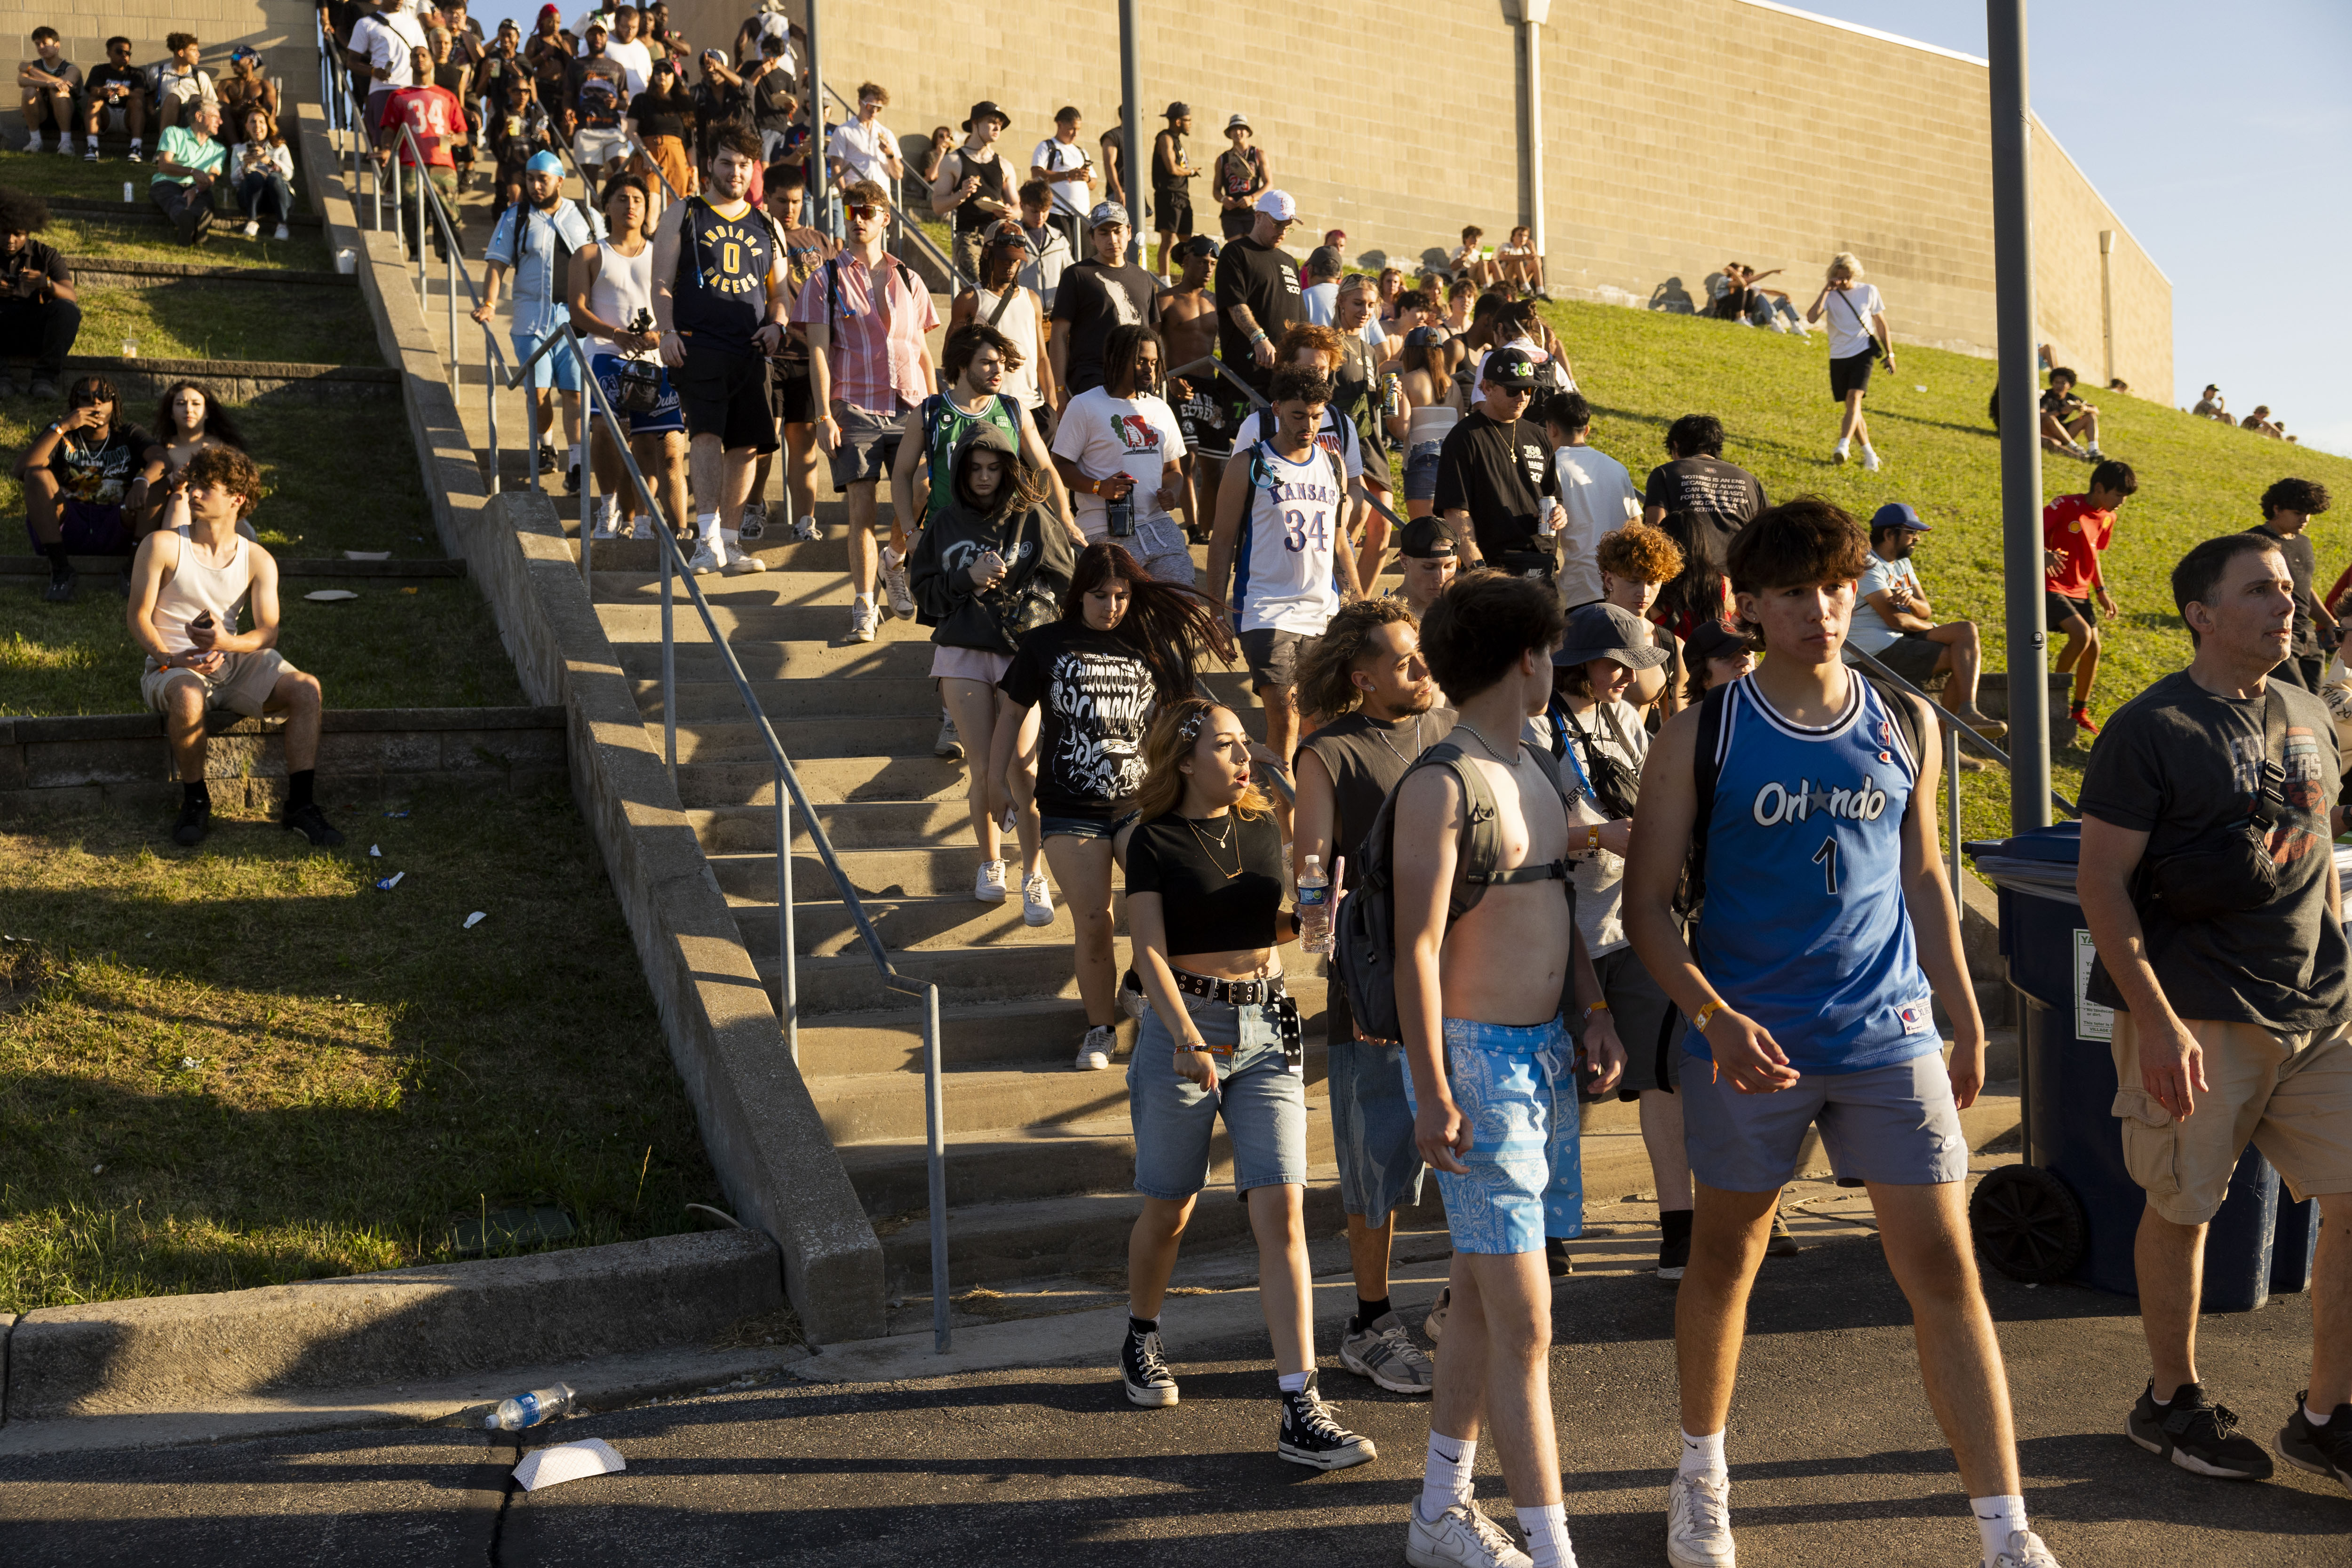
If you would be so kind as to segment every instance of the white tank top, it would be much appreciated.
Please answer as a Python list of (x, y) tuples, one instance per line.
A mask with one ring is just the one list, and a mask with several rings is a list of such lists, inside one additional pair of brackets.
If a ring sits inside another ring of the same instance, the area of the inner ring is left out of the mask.
[(1407, 443), (1408, 450), (1430, 443), (1442, 443), (1444, 437), (1459, 421), (1461, 415), (1448, 404), (1417, 405), (1411, 410)]
[[(600, 245), (599, 276), (588, 293), (589, 307), (599, 319), (626, 328), (641, 309), (650, 314), (653, 247), (647, 240), (634, 258), (624, 255), (610, 241)], [(624, 350), (608, 339), (598, 337), (591, 339), (592, 351), (623, 355)]]
[(226, 565), (215, 565), (203, 559), (201, 550), (190, 540), (190, 526), (184, 525), (174, 530), (181, 542), (179, 561), (159, 590), (152, 618), (163, 645), (175, 654), (194, 651), (194, 645), (187, 631), (188, 624), (209, 609), (224, 634), (236, 630), (239, 613), (249, 596), (253, 574), (252, 546), (243, 536), (233, 536), (233, 551)]
[(1340, 509), (1344, 494), (1333, 458), (1318, 443), (1301, 462), (1279, 456), (1268, 442), (1251, 447), (1256, 458), (1245, 471), (1253, 481), (1248, 527), (1244, 532), (1234, 569), (1234, 602), (1240, 631), (1275, 629), (1318, 637), (1341, 605), (1335, 584), (1336, 549), (1346, 545)]
[[(1042, 406), (1044, 400), (1037, 378), (1034, 347), (1040, 340), (1037, 306), (1029, 292), (1016, 285), (1013, 300), (1006, 307), (1002, 320), (992, 325), (1017, 345), (1034, 345), (1023, 348), (1024, 363), (1016, 369), (1008, 371), (998, 391), (1015, 399), (1024, 409)], [(986, 289), (975, 289), (979, 306), (973, 321), (989, 325), (1002, 297)]]

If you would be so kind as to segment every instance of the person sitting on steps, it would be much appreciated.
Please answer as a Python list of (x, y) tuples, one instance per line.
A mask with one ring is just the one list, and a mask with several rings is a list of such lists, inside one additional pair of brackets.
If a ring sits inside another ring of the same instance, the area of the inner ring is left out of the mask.
[[(225, 707), (247, 717), (283, 713), (287, 796), (280, 824), (324, 848), (345, 841), (319, 808), (312, 795), (323, 701), (320, 681), (289, 664), (279, 651), (279, 570), (269, 552), (236, 531), (262, 493), (258, 472), (249, 457), (234, 447), (215, 446), (193, 458), (165, 514), (165, 526), (143, 541), (133, 562), (126, 618), (130, 634), (148, 654), (141, 690), (146, 706), (164, 715), (166, 733), (184, 794), (173, 837), (183, 847), (199, 845), (208, 831), (211, 805), (205, 776), (207, 710)], [(249, 609), (253, 626), (242, 633), (236, 629), (240, 612)]]

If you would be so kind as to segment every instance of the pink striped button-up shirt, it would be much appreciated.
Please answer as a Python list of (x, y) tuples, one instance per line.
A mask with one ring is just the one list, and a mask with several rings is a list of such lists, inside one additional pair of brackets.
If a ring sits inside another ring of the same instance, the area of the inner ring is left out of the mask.
[(932, 391), (922, 367), (926, 335), (940, 323), (929, 291), (909, 270), (887, 257), (877, 270), (882, 275), (877, 295), (876, 276), (854, 252), (845, 251), (837, 260), (837, 288), (828, 306), (828, 268), (818, 265), (803, 289), (792, 312), (793, 321), (812, 325), (830, 322), (832, 396), (853, 407), (895, 416), (902, 402), (915, 405)]

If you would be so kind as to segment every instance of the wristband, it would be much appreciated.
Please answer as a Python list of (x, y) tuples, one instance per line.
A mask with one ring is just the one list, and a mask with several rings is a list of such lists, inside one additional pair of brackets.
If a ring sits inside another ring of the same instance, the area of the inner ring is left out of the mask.
[(1600, 1012), (1606, 1012), (1610, 1010), (1610, 1005), (1605, 999), (1592, 1004), (1584, 1009), (1583, 1016), (1586, 1021), (1590, 1021), (1593, 1014)]
[(1709, 1002), (1701, 1007), (1693, 1018), (1694, 1027), (1703, 1036), (1705, 1028), (1713, 1016), (1723, 1009), (1724, 1005), (1719, 1000)]
[(1601, 847), (1601, 841), (1598, 824), (1588, 824), (1585, 847), (1588, 852), (1597, 851)]

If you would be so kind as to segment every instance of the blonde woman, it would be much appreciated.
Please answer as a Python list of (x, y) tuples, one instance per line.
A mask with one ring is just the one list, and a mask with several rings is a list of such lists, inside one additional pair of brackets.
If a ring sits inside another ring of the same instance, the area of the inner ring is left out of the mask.
[(1864, 469), (1877, 472), (1882, 464), (1871, 443), (1863, 408), (1874, 362), (1882, 353), (1890, 374), (1895, 368), (1891, 334), (1884, 311), (1884, 302), (1874, 286), (1865, 282), (1863, 267), (1852, 252), (1840, 252), (1832, 258), (1823, 289), (1804, 315), (1808, 324), (1828, 319), (1830, 338), (1830, 373), (1832, 399), (1843, 404), (1843, 414), (1832, 460), (1841, 465), (1849, 460), (1851, 444), (1859, 441)]
[(1232, 1147), (1235, 1186), (1248, 1208), (1260, 1255), (1259, 1294), (1279, 1378), (1279, 1457), (1320, 1470), (1362, 1464), (1377, 1457), (1374, 1442), (1340, 1427), (1318, 1394), (1303, 1204), (1307, 1166), (1302, 1021), (1285, 988), (1277, 949), (1297, 939), (1296, 910), (1286, 906), (1281, 828), (1254, 779), (1253, 748), (1240, 716), (1206, 700), (1191, 698), (1163, 707), (1146, 741), (1146, 774), (1135, 798), (1140, 819), (1125, 841), (1127, 918), (1133, 942), (1133, 968), (1147, 1004), (1128, 1077), (1138, 1190), (1145, 1199), (1129, 1242), (1130, 1325), (1121, 1348), (1122, 1380), (1131, 1403), (1152, 1408), (1179, 1403), (1179, 1386), (1161, 1349), (1159, 1317), (1183, 1231), (1210, 1173), (1213, 1142), (1221, 1115)]

